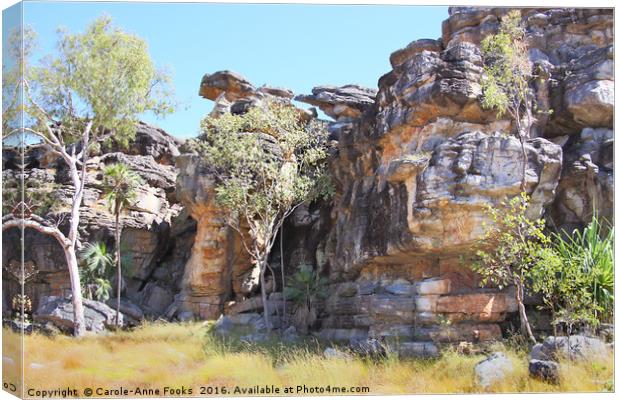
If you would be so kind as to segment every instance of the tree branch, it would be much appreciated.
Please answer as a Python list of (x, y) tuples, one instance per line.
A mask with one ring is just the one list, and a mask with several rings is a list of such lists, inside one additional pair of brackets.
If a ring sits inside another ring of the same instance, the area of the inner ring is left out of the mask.
[(2, 228), (3, 231), (12, 228), (29, 228), (34, 229), (42, 233), (53, 237), (60, 243), (63, 248), (67, 248), (71, 246), (71, 242), (66, 237), (58, 228), (42, 224), (40, 217), (34, 218), (31, 216), (27, 219), (16, 218), (13, 214), (9, 214), (3, 217)]

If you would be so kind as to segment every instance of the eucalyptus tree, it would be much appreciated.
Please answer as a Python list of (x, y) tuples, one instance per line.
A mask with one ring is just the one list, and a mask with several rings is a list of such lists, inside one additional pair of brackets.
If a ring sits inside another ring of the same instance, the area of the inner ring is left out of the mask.
[(295, 107), (272, 102), (262, 107), (252, 107), (243, 115), (225, 114), (219, 117), (206, 117), (202, 123), (202, 133), (197, 142), (198, 151), (203, 155), (216, 180), (216, 200), (227, 212), (227, 224), (240, 234), (243, 247), (259, 270), (260, 285), (266, 326), (271, 329), (270, 314), (267, 298), (265, 274), (269, 267), (268, 258), (283, 222), (299, 205), (320, 198), (327, 198), (334, 194), (327, 168), (328, 135), (324, 126), (316, 121), (306, 122)]
[(60, 230), (57, 223), (38, 215), (9, 213), (3, 217), (3, 230), (14, 227), (34, 229), (54, 237), (63, 248), (70, 276), (74, 314), (74, 335), (81, 336), (85, 330), (80, 279), (76, 252), (81, 246), (79, 238), (80, 210), (84, 194), (89, 156), (98, 143), (112, 139), (124, 145), (134, 138), (137, 116), (145, 112), (163, 115), (174, 111), (170, 99), (172, 92), (169, 75), (155, 68), (144, 40), (113, 25), (110, 17), (103, 16), (91, 23), (84, 32), (74, 34), (59, 28), (56, 51), (35, 63), (29, 63), (34, 51), (34, 31), (29, 28), (17, 33), (14, 38), (20, 43), (10, 47), (15, 53), (13, 58), (19, 61), (6, 68), (7, 79), (12, 79), (11, 99), (3, 102), (3, 126), (7, 135), (19, 134), (38, 138), (39, 144), (58, 158), (68, 170), (72, 189), (71, 203), (66, 217), (69, 227), (66, 233)]

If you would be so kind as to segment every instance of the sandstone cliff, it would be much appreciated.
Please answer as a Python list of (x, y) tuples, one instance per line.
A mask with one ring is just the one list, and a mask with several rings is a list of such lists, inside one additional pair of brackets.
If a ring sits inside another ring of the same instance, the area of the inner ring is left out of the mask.
[[(174, 157), (179, 154), (178, 147), (181, 143), (162, 130), (140, 122), (136, 128), (136, 138), (127, 149), (121, 149), (115, 144), (103, 148), (100, 153), (89, 158), (84, 203), (81, 209), (80, 239), (83, 243), (101, 241), (113, 249), (114, 216), (109, 212), (102, 194), (102, 171), (106, 165), (117, 162), (125, 163), (145, 180), (145, 185), (139, 188), (137, 202), (121, 216), (123, 228), (121, 242), (125, 270), (123, 311), (135, 320), (144, 316), (157, 317), (175, 312), (174, 299), (179, 290), (185, 263), (188, 258), (195, 231), (195, 223), (184, 211), (176, 198)], [(25, 260), (34, 264), (38, 274), (24, 286), (26, 293), (33, 301), (33, 311), (37, 309), (40, 299), (45, 296), (65, 296), (70, 294), (70, 283), (62, 249), (54, 239), (26, 229), (24, 246), (26, 250)], [(67, 211), (72, 189), (62, 161), (38, 148), (27, 153), (24, 167), (27, 181), (36, 182), (37, 187), (48, 192), (53, 204), (46, 217), (59, 222), (60, 229), (66, 229), (64, 215)], [(19, 242), (19, 231), (15, 229), (3, 232), (3, 267), (20, 261), (19, 246), (10, 244)], [(15, 153), (6, 148), (3, 153), (3, 182), (15, 179), (21, 164)], [(3, 308), (7, 307), (13, 295), (19, 291), (19, 284), (9, 276), (3, 268)]]
[[(215, 102), (212, 114), (242, 113), (269, 100), (288, 104), (295, 100), (317, 107), (332, 119), (328, 126), (331, 140), (337, 141), (337, 150), (329, 158), (337, 189), (333, 202), (301, 206), (285, 224), (280, 248), (274, 249), (270, 262), (278, 277), (281, 260), (288, 276), (302, 263), (311, 263), (320, 274), (329, 278), (328, 297), (321, 305), (315, 331), (323, 338), (333, 340), (396, 337), (413, 353), (430, 348), (429, 342), (489, 340), (500, 336), (517, 309), (510, 289), (481, 288), (477, 277), (467, 268), (467, 258), (485, 223), (492, 222), (485, 209), (519, 193), (521, 162), (519, 141), (512, 136), (512, 123), (481, 107), (482, 60), (479, 45), (482, 38), (496, 31), (505, 8), (452, 7), (442, 26), (442, 38), (417, 40), (390, 55), (392, 70), (379, 78), (376, 90), (355, 85), (315, 87), (310, 94), (295, 94), (287, 89), (267, 86), (257, 87), (236, 72), (220, 71), (203, 76), (198, 95)], [(136, 141), (127, 150), (112, 146), (90, 161), (82, 230), (83, 241), (103, 240), (111, 244), (112, 216), (105, 210), (100, 193), (101, 167), (116, 160), (130, 164), (148, 183), (141, 190), (139, 203), (124, 216), (123, 251), (132, 259), (124, 296), (149, 317), (215, 319), (221, 314), (248, 314), (239, 320), (255, 320), (263, 305), (254, 297), (258, 290), (257, 272), (242, 250), (238, 236), (226, 226), (213, 196), (214, 183), (203, 160), (162, 131), (140, 124)], [(533, 200), (529, 212), (532, 217), (545, 217), (551, 230), (568, 230), (585, 225), (594, 209), (605, 218), (613, 217), (613, 11), (600, 9), (522, 9), (531, 61), (537, 72), (548, 79), (533, 84), (539, 106), (531, 138), (527, 143), (526, 187)], [(41, 270), (28, 291), (36, 301), (43, 295), (66, 295), (69, 283), (60, 251), (52, 240), (28, 230), (26, 237), (27, 258)], [(69, 194), (63, 170), (49, 154), (32, 154), (28, 173), (42, 182), (57, 182), (58, 215)], [(17, 231), (4, 234), (3, 267), (15, 260)], [(4, 173), (8, 178), (18, 165), (8, 152), (3, 153)], [(268, 283), (273, 303), (281, 302), (279, 277)], [(3, 304), (17, 288), (5, 278)], [(306, 119), (318, 118), (315, 108), (301, 111)]]
[[(440, 40), (420, 39), (393, 53), (390, 58), (393, 69), (378, 80), (378, 90), (351, 85), (340, 87), (320, 86), (294, 99), (317, 107), (334, 120), (328, 124), (332, 139), (338, 140), (338, 151), (330, 160), (338, 191), (332, 205), (311, 205), (286, 224), (283, 250), (286, 272), (291, 273), (302, 260), (314, 262), (315, 268), (330, 279), (329, 296), (323, 307), (320, 336), (335, 340), (395, 336), (405, 341), (431, 341), (485, 340), (499, 337), (507, 319), (516, 309), (512, 291), (480, 287), (478, 279), (460, 259), (468, 256), (485, 223), (491, 223), (487, 208), (519, 193), (521, 164), (520, 148), (510, 120), (497, 118), (494, 112), (481, 107), (482, 58), (479, 46), (482, 38), (496, 31), (507, 9), (453, 7), (443, 25)], [(533, 200), (528, 214), (533, 217), (546, 217), (552, 230), (571, 229), (585, 225), (595, 208), (603, 217), (612, 217), (613, 169), (613, 15), (610, 9), (522, 9), (532, 67), (549, 79), (533, 86), (539, 106), (531, 139), (527, 143), (526, 187)], [(203, 261), (190, 263), (191, 273), (186, 270), (187, 288), (216, 285), (220, 309), (238, 312), (246, 295), (233, 288), (241, 275), (239, 250), (214, 216), (212, 195), (192, 196), (188, 203), (199, 217), (198, 229), (205, 243), (195, 243), (192, 259)], [(271, 96), (288, 102), (293, 94), (286, 89), (257, 88), (237, 73), (223, 71), (203, 76), (199, 94), (215, 102), (213, 116), (226, 112), (239, 113)], [(195, 176), (200, 161), (184, 155), (179, 176)], [(190, 187), (208, 188), (213, 182), (198, 182), (193, 178)], [(217, 247), (218, 261), (216, 270), (208, 261)], [(223, 308), (225, 300), (237, 300), (236, 307)], [(278, 254), (272, 261), (278, 267)]]

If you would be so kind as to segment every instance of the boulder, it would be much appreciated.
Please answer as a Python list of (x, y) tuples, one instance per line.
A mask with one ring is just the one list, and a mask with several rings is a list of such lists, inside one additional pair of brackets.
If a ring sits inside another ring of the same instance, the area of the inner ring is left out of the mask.
[(336, 120), (340, 120), (360, 117), (365, 111), (370, 109), (374, 105), (376, 93), (375, 89), (366, 88), (358, 85), (345, 85), (340, 87), (330, 86), (320, 86), (313, 88), (311, 95), (299, 95), (295, 97), (295, 100), (316, 106), (328, 115)]
[(244, 76), (232, 71), (225, 70), (223, 71), (219, 71), (212, 74), (205, 74), (202, 78), (200, 86), (199, 95), (205, 98), (213, 101), (217, 100), (220, 95), (224, 95), (229, 100), (235, 100), (244, 97), (257, 90)]
[(551, 336), (546, 338), (543, 342), (541, 347), (534, 348), (530, 357), (538, 357), (542, 360), (578, 360), (595, 360), (604, 358), (609, 356), (609, 351), (603, 340), (596, 338), (577, 335), (557, 337)]
[[(48, 296), (42, 298), (34, 316), (35, 321), (43, 323), (50, 322), (63, 331), (72, 333), (74, 328), (74, 323), (73, 306), (71, 298), (67, 298), (55, 296)], [(104, 303), (85, 299), (83, 301), (86, 330), (95, 333), (99, 333), (116, 326), (116, 311)], [(120, 326), (124, 325), (122, 312), (119, 316)]]
[(240, 340), (244, 340), (250, 342), (261, 341), (266, 338), (268, 334), (263, 317), (259, 314), (255, 313), (246, 313), (244, 314), (238, 314), (229, 316), (221, 315), (213, 326), (212, 331), (215, 334), (223, 337), (232, 336), (237, 336)]
[(558, 363), (553, 361), (549, 361), (533, 359), (529, 361), (529, 374), (531, 377), (555, 384), (559, 384), (560, 380), (560, 376), (559, 371), (560, 368)]
[(476, 383), (486, 390), (493, 385), (503, 380), (515, 370), (512, 362), (503, 352), (495, 352), (482, 361), (475, 365)]
[(325, 358), (330, 359), (352, 360), (353, 356), (341, 350), (335, 349), (337, 348), (328, 347), (324, 350), (323, 354)]
[[(124, 315), (126, 320), (128, 319), (132, 319), (136, 322), (142, 321), (144, 318), (144, 312), (140, 307), (129, 300), (121, 297), (120, 308), (120, 312)], [(107, 305), (115, 310), (117, 305), (116, 298), (109, 298), (106, 303)]]
[(588, 82), (571, 90), (566, 92), (565, 97), (566, 106), (568, 110), (573, 116), (575, 121), (586, 126), (592, 126), (596, 127), (601, 126), (611, 126), (613, 118), (614, 98), (614, 82), (609, 80), (598, 80)]

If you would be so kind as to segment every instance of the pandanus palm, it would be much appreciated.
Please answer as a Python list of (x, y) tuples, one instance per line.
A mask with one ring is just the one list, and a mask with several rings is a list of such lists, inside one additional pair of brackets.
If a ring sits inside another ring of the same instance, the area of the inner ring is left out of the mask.
[(103, 170), (104, 177), (103, 182), (105, 197), (108, 203), (110, 210), (115, 215), (115, 259), (117, 270), (117, 294), (116, 317), (116, 325), (119, 326), (120, 303), (122, 277), (120, 247), (121, 235), (121, 226), (120, 215), (122, 211), (133, 203), (137, 196), (137, 189), (142, 183), (142, 179), (125, 164), (116, 163), (108, 166)]

